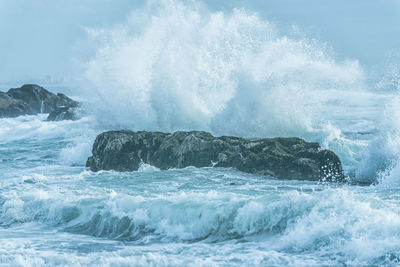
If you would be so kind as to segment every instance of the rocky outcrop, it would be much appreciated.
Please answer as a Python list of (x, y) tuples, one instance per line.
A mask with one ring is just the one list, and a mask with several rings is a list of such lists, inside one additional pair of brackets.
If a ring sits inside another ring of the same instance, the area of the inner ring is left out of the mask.
[(56, 94), (52, 93), (40, 86), (32, 84), (26, 84), (19, 88), (10, 89), (7, 93), (0, 92), (0, 117), (15, 117), (23, 115), (35, 115), (41, 113), (51, 113), (62, 108), (74, 109), (78, 107), (79, 103), (60, 93)]
[(6, 93), (2, 92), (0, 92), (0, 117), (16, 117), (20, 115), (27, 114), (33, 114), (33, 112), (30, 106), (24, 102), (20, 100), (14, 99)]
[(247, 139), (227, 136), (215, 137), (209, 133), (200, 131), (167, 133), (155, 132), (109, 131), (98, 135), (93, 145), (92, 156), (88, 158), (86, 165), (93, 171), (105, 170), (128, 171), (138, 170), (140, 163), (147, 163), (164, 170), (171, 168), (183, 168), (188, 166), (203, 167), (211, 166), (218, 167), (232, 167), (244, 172), (264, 174), (281, 179), (286, 179), (336, 181), (345, 181), (340, 159), (331, 151), (321, 149), (318, 143), (310, 143), (298, 138), (279, 138)]

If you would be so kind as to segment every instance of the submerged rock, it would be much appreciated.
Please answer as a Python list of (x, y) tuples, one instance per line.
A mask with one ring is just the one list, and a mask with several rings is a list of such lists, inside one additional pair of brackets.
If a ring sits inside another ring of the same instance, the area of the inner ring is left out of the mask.
[(67, 108), (75, 108), (79, 106), (79, 103), (60, 93), (56, 94), (50, 92), (44, 88), (33, 84), (26, 84), (19, 88), (12, 88), (6, 93), (0, 91), (0, 117), (15, 117), (23, 115), (35, 115), (41, 113), (50, 113), (62, 107)]
[(163, 170), (171, 168), (183, 168), (188, 166), (203, 167), (211, 166), (218, 167), (232, 167), (244, 172), (264, 174), (281, 179), (286, 179), (334, 181), (344, 181), (345, 179), (340, 160), (332, 151), (321, 149), (318, 143), (311, 143), (298, 138), (277, 138), (247, 139), (227, 136), (215, 137), (209, 133), (201, 131), (167, 133), (155, 132), (109, 131), (98, 135), (93, 145), (92, 156), (88, 158), (86, 165), (93, 171), (105, 170), (128, 171), (138, 170), (140, 163), (147, 163)]

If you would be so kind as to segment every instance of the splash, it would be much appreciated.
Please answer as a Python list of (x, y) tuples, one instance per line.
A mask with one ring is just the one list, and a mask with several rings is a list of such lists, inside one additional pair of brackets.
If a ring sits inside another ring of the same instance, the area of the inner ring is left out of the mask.
[(213, 12), (200, 2), (186, 2), (170, 0), (148, 2), (143, 8), (134, 10), (123, 24), (101, 29), (87, 29), (87, 33), (95, 44), (95, 54), (86, 65), (85, 77), (89, 83), (86, 99), (90, 99), (89, 107), (96, 116), (101, 129), (124, 128), (135, 130), (175, 131), (180, 130), (205, 130), (217, 135), (231, 135), (249, 137), (295, 136), (318, 142), (337, 153), (342, 160), (347, 173), (354, 179), (364, 182), (375, 181), (377, 176), (392, 169), (398, 157), (396, 152), (397, 135), (392, 133), (396, 125), (385, 111), (390, 106), (398, 86), (397, 69), (393, 67), (376, 85), (371, 80), (370, 73), (366, 73), (356, 60), (337, 60), (328, 45), (296, 32), (283, 34), (276, 25), (245, 9), (234, 9), (229, 12)]
[(400, 114), (399, 110), (400, 106), (400, 70), (398, 65), (391, 64), (384, 75), (376, 85), (377, 94), (383, 95), (386, 99), (380, 101), (381, 105), (381, 111), (380, 115), (375, 121), (377, 125), (377, 133), (368, 144), (368, 148), (364, 152), (363, 158), (358, 166), (357, 173), (358, 180), (369, 181), (377, 181), (383, 186), (399, 186), (400, 162)]
[(346, 96), (362, 91), (364, 87), (364, 73), (357, 61), (346, 60), (342, 62), (335, 61), (324, 44), (305, 37), (293, 37), (281, 34), (276, 26), (243, 9), (234, 9), (228, 13), (208, 11), (203, 5), (176, 1), (152, 1), (142, 10), (135, 10), (124, 24), (106, 29), (88, 29), (89, 35), (100, 43), (93, 58), (87, 65), (86, 76), (94, 89), (89, 92), (92, 98), (97, 97), (93, 102), (101, 123), (134, 129), (173, 131), (178, 130), (207, 130), (217, 134), (248, 136), (303, 136), (316, 131), (322, 132), (323, 125), (336, 118), (328, 118), (321, 112), (329, 105), (347, 105)]

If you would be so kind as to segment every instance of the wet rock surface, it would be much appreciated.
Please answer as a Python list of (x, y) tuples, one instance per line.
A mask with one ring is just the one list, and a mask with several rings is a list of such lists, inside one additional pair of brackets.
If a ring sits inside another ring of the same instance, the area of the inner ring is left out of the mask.
[(0, 117), (16, 117), (22, 115), (29, 115), (34, 114), (34, 112), (29, 105), (22, 101), (17, 99), (14, 99), (6, 93), (2, 92), (0, 92)]
[(47, 121), (52, 121), (71, 120), (75, 120), (79, 119), (79, 113), (77, 108), (75, 107), (69, 107), (61, 106), (63, 107), (58, 107), (49, 114), (47, 118)]
[[(19, 88), (12, 88), (6, 93), (0, 91), (0, 117), (15, 117), (23, 115), (35, 115), (41, 113), (51, 113), (62, 108), (66, 108), (71, 109), (79, 107), (79, 102), (73, 100), (65, 95), (60, 93), (56, 94), (50, 92), (44, 88), (34, 84), (26, 84)], [(66, 118), (70, 115), (66, 116)]]
[(345, 180), (340, 160), (334, 152), (321, 149), (319, 144), (307, 142), (299, 138), (275, 138), (247, 139), (236, 137), (215, 137), (209, 133), (201, 131), (167, 133), (155, 132), (109, 131), (98, 135), (93, 145), (92, 156), (88, 158), (86, 165), (93, 171), (105, 170), (126, 171), (137, 171), (141, 163), (147, 163), (163, 170), (171, 168), (183, 168), (188, 166), (203, 167), (211, 166), (218, 167), (232, 167), (244, 172), (264, 174), (280, 179), (335, 181), (341, 182)]

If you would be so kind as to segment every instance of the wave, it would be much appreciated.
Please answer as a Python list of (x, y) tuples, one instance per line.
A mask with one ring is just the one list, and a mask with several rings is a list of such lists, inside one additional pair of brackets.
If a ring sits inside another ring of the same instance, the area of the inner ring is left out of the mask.
[(144, 197), (111, 192), (101, 198), (96, 194), (85, 196), (81, 193), (74, 197), (66, 196), (60, 192), (52, 193), (40, 190), (15, 194), (2, 195), (0, 202), (0, 226), (7, 227), (34, 222), (39, 222), (49, 225), (61, 227), (64, 231), (132, 242), (136, 244), (150, 244), (154, 242), (204, 242), (208, 243), (223, 242), (235, 239), (247, 242), (268, 242), (270, 249), (280, 252), (293, 252), (310, 251), (332, 253), (341, 258), (344, 254), (347, 259), (372, 261), (390, 254), (398, 257), (400, 234), (400, 211), (398, 206), (386, 203), (373, 195), (369, 196), (348, 191), (344, 188), (329, 188), (312, 194), (297, 192), (276, 192), (269, 195), (251, 196), (211, 191), (206, 193), (197, 192), (177, 193)]
[(86, 65), (87, 90), (83, 93), (91, 100), (89, 107), (97, 117), (98, 122), (106, 128), (128, 128), (134, 130), (174, 131), (179, 130), (205, 130), (217, 135), (231, 135), (249, 137), (295, 136), (319, 142), (326, 148), (331, 148), (342, 158), (345, 168), (352, 179), (363, 181), (375, 180), (381, 168), (367, 158), (381, 158), (387, 166), (389, 159), (384, 159), (372, 147), (377, 131), (384, 133), (389, 129), (380, 127), (385, 105), (390, 102), (396, 91), (387, 88), (393, 85), (394, 72), (375, 85), (367, 80), (369, 75), (355, 59), (337, 60), (332, 50), (327, 44), (296, 32), (282, 33), (278, 26), (245, 9), (234, 9), (229, 12), (213, 12), (200, 2), (187, 2), (172, 0), (150, 1), (143, 8), (134, 10), (124, 23), (107, 28), (99, 29), (87, 28), (88, 37), (97, 44), (96, 53)]
[(213, 12), (200, 2), (185, 2), (174, 0), (150, 1), (143, 8), (134, 10), (124, 23), (113, 27), (98, 29), (87, 28), (88, 35), (95, 41), (95, 55), (86, 65), (85, 75), (88, 83), (83, 84), (80, 97), (93, 118), (85, 118), (79, 122), (42, 122), (40, 117), (27, 116), (14, 119), (0, 119), (0, 139), (6, 142), (25, 139), (66, 138), (69, 142), (60, 153), (60, 161), (67, 164), (82, 165), (90, 153), (90, 147), (96, 134), (104, 130), (124, 128), (139, 130), (173, 131), (178, 130), (205, 130), (217, 135), (231, 135), (249, 137), (295, 136), (318, 142), (337, 153), (342, 160), (346, 172), (353, 180), (369, 182), (380, 181), (395, 174), (398, 158), (398, 116), (396, 111), (399, 86), (398, 71), (394, 66), (375, 86), (367, 82), (368, 74), (356, 60), (337, 60), (327, 44), (294, 32), (283, 34), (276, 25), (245, 9), (234, 9), (229, 12)]
[(389, 103), (385, 107), (383, 120), (379, 124), (382, 128), (378, 135), (370, 142), (369, 147), (368, 156), (361, 162), (359, 170), (359, 177), (369, 177), (370, 179), (374, 177), (378, 183), (384, 186), (398, 186), (400, 183), (400, 126), (400, 115), (399, 111), (400, 105), (400, 95), (395, 95)]
[(276, 26), (262, 19), (255, 13), (250, 13), (243, 9), (234, 9), (231, 13), (211, 12), (202, 4), (167, 1), (151, 1), (143, 10), (135, 10), (125, 23), (108, 29), (88, 29), (89, 35), (100, 43), (96, 55), (87, 65), (86, 77), (95, 89), (87, 91), (90, 95), (99, 97), (94, 103), (98, 117), (103, 123), (136, 129), (171, 131), (186, 129), (208, 130), (214, 133), (244, 136), (298, 136), (320, 129), (330, 119), (318, 117), (324, 107), (330, 104), (335, 106), (349, 104), (362, 107), (363, 102), (348, 99), (359, 94), (361, 98), (372, 100), (373, 96), (363, 92), (365, 75), (357, 61), (348, 60), (341, 62), (335, 61), (324, 44), (312, 39), (281, 34)]
[(16, 118), (0, 118), (0, 143), (7, 143), (22, 140), (41, 140), (59, 138), (63, 138), (68, 139), (85, 133), (90, 131), (90, 118), (84, 118), (78, 121), (69, 121), (71, 120), (48, 122), (46, 119), (48, 114), (41, 114), (36, 116), (26, 115), (28, 116), (20, 116)]
[[(84, 117), (77, 121), (46, 121), (47, 114), (41, 114), (37, 116), (22, 116), (15, 118), (0, 118), (0, 151), (4, 153), (1, 161), (6, 161), (18, 169), (20, 169), (21, 160), (27, 160), (36, 165), (60, 164), (67, 165), (84, 165), (88, 156), (90, 155), (91, 147), (96, 136), (101, 130), (96, 127), (96, 122), (90, 117)], [(24, 163), (25, 167), (30, 164)], [(33, 151), (38, 151), (38, 153), (33, 153)]]

